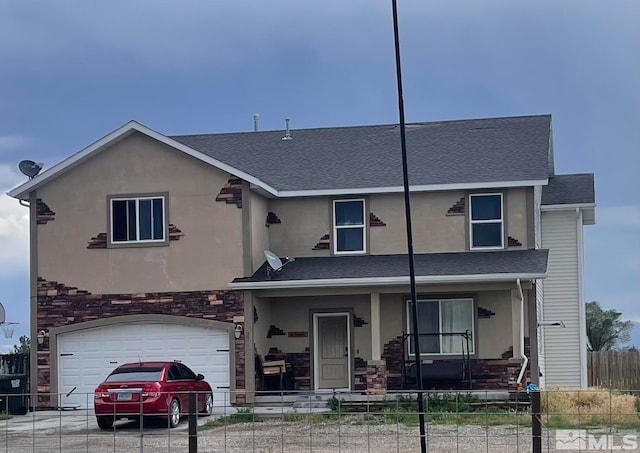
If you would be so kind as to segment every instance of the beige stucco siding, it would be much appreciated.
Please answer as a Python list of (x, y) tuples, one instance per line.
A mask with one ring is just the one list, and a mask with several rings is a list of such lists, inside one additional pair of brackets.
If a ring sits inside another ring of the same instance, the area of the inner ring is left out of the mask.
[(329, 256), (329, 250), (312, 250), (325, 234), (331, 234), (331, 201), (325, 197), (309, 198), (283, 199), (274, 199), (269, 201), (269, 210), (279, 217), (282, 223), (269, 226), (269, 243), (272, 251), (280, 256), (306, 257), (311, 256)]
[(506, 220), (505, 230), (507, 235), (521, 242), (524, 249), (529, 246), (528, 241), (530, 236), (527, 227), (530, 223), (533, 228), (533, 225), (528, 217), (527, 212), (528, 201), (527, 200), (527, 189), (523, 188), (512, 188), (507, 191), (506, 196), (505, 210)]
[[(268, 232), (270, 246), (278, 255), (301, 256), (325, 256), (332, 253), (332, 247), (328, 250), (313, 250), (313, 248), (326, 233), (333, 235), (332, 214), (332, 198), (327, 197), (303, 198), (269, 200), (269, 210), (273, 212), (282, 220), (281, 224), (272, 225)], [(467, 196), (464, 191), (414, 192), (411, 197), (413, 241), (415, 253), (458, 252), (468, 250), (468, 213), (448, 215), (448, 211), (462, 199), (468, 202)], [(367, 218), (367, 252), (373, 254), (406, 253), (406, 233), (404, 200), (402, 194), (375, 194), (365, 197), (366, 210), (386, 225), (372, 226)], [(529, 225), (533, 225), (527, 214), (527, 188), (516, 188), (501, 191), (504, 195), (505, 237), (510, 236), (520, 242), (523, 248), (529, 247)]]
[[(242, 274), (242, 211), (234, 205), (215, 201), (216, 196), (229, 179), (229, 175), (154, 140), (136, 133), (102, 151), (38, 189), (38, 197), (45, 201), (56, 214), (54, 220), (38, 226), (39, 276), (96, 293), (126, 293), (176, 291), (218, 288), (225, 289), (229, 281)], [(108, 230), (107, 207), (107, 196), (119, 194), (141, 194), (168, 192), (167, 210), (169, 221), (185, 234), (177, 241), (170, 241), (169, 246), (107, 249), (87, 249), (88, 240)]]
[(478, 349), (478, 358), (500, 358), (502, 354), (512, 346), (512, 312), (511, 295), (509, 291), (490, 291), (478, 293), (476, 300), (477, 306), (487, 309), (495, 313), (495, 315), (485, 318), (478, 318), (476, 322), (476, 334)]
[[(255, 309), (253, 320), (254, 321), (247, 319), (245, 324), (247, 329), (253, 329), (253, 337), (254, 345), (259, 355), (263, 356), (268, 353), (268, 350), (270, 346), (267, 338), (267, 334), (270, 326), (272, 323), (271, 302), (267, 299), (257, 297), (253, 297), (253, 305)], [(255, 318), (257, 314), (257, 320)]]
[(348, 296), (332, 296), (289, 298), (271, 298), (271, 323), (285, 332), (294, 331), (308, 331), (309, 337), (290, 338), (286, 335), (274, 336), (270, 339), (256, 337), (256, 341), (267, 341), (270, 347), (275, 347), (288, 352), (303, 352), (307, 347), (312, 348), (311, 314), (313, 310), (329, 311), (334, 312), (347, 311), (352, 308), (353, 314), (364, 321), (362, 327), (352, 327), (353, 349), (352, 354), (365, 360), (371, 359), (370, 295), (352, 295)]
[[(268, 211), (268, 200), (252, 191), (250, 204), (251, 220), (251, 248), (253, 272), (261, 266), (265, 262), (264, 250), (270, 249), (269, 240), (269, 233), (271, 226), (267, 226), (266, 222)], [(280, 224), (274, 224), (272, 228), (277, 228)]]
[[(482, 291), (475, 294), (475, 304), (492, 311), (496, 314), (488, 318), (475, 319), (477, 358), (485, 359), (492, 358), (499, 358), (512, 344), (512, 324), (511, 295), (510, 291)], [(381, 294), (381, 319), (385, 321), (381, 325), (381, 340), (383, 345), (400, 335), (400, 331), (408, 331), (406, 301), (409, 297), (396, 294)]]
[[(465, 195), (461, 192), (448, 192), (415, 193), (411, 195), (412, 215), (412, 223), (414, 252), (419, 253), (461, 251), (465, 250), (465, 215), (447, 216), (447, 210)], [(406, 230), (404, 201), (402, 193), (370, 196), (370, 210), (385, 223), (385, 227), (370, 227), (371, 245), (371, 254), (403, 253), (406, 249)]]

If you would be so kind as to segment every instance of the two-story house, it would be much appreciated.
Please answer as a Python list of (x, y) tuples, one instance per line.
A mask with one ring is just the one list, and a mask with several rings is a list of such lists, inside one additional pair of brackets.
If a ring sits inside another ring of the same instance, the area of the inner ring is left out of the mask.
[[(12, 190), (9, 195), (29, 203), (31, 226), (31, 336), (43, 338), (30, 362), (39, 405), (91, 407), (94, 387), (116, 365), (130, 360), (179, 359), (205, 375), (216, 390), (215, 404), (252, 401), (264, 384), (259, 368), (264, 357), (287, 362), (287, 385), (298, 390), (382, 393), (413, 386), (410, 362), (414, 356), (398, 126), (392, 125), (179, 136), (166, 136), (132, 121)], [(586, 386), (584, 313), (582, 295), (582, 225), (594, 223), (593, 175), (554, 175), (551, 116), (530, 116), (407, 124), (408, 162), (412, 204), (420, 350), (425, 366), (427, 385), (479, 389), (505, 389), (530, 377), (532, 381), (574, 387)], [(284, 267), (265, 262), (265, 249), (284, 259)], [(546, 325), (561, 320), (566, 328)]]

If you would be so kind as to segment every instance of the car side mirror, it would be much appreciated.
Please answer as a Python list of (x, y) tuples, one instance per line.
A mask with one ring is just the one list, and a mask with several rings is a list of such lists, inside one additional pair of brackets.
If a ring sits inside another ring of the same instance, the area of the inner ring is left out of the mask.
[(199, 380), (204, 380), (204, 375), (199, 373), (198, 373), (196, 377), (196, 380), (201, 381)]

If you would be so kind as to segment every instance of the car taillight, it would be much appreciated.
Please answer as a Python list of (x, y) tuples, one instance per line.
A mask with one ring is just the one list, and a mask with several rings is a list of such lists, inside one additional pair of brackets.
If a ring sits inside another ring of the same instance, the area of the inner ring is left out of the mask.
[(159, 384), (155, 384), (157, 385), (144, 387), (142, 390), (142, 397), (157, 397), (161, 395), (160, 388)]
[(95, 391), (94, 396), (95, 399), (105, 398), (109, 398), (110, 395), (109, 394), (106, 390), (99, 388), (98, 387)]

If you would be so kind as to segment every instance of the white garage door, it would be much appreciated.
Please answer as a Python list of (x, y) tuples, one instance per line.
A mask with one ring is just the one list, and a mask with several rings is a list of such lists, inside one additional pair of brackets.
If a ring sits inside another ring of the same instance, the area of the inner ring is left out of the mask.
[(230, 368), (229, 337), (225, 331), (183, 325), (160, 323), (128, 324), (101, 327), (60, 334), (57, 341), (58, 351), (58, 389), (61, 407), (93, 408), (93, 391), (116, 366), (129, 362), (157, 360), (179, 360), (197, 373), (202, 373), (214, 392), (214, 404), (221, 406), (229, 402)]

